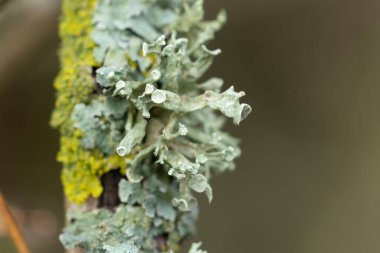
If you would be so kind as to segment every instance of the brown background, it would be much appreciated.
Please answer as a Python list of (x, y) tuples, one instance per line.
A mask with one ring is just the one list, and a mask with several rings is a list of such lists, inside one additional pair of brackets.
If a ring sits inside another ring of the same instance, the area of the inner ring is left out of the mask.
[[(213, 178), (215, 197), (212, 205), (208, 205), (203, 196), (198, 238), (210, 253), (245, 252), (270, 253), (371, 253), (380, 251), (380, 99), (380, 1), (305, 0), (206, 0), (207, 17), (213, 17), (221, 7), (229, 12), (229, 22), (211, 46), (223, 48), (223, 54), (217, 58), (209, 74), (223, 77), (227, 83), (249, 94), (244, 100), (254, 106), (254, 113), (237, 128), (229, 124), (228, 129), (242, 140), (243, 155), (239, 160), (236, 172)], [(56, 26), (59, 13), (59, 2), (51, 0), (13, 0), (0, 10), (0, 165), (0, 189), (16, 209), (29, 243), (36, 252), (63, 252), (56, 238), (62, 223), (62, 192), (59, 180), (59, 165), (54, 161), (58, 145), (58, 134), (48, 127), (49, 114), (53, 107), (54, 93), (51, 85), (58, 68), (56, 53), (58, 42)], [(13, 252), (9, 240), (3, 237), (0, 241), (0, 253)]]

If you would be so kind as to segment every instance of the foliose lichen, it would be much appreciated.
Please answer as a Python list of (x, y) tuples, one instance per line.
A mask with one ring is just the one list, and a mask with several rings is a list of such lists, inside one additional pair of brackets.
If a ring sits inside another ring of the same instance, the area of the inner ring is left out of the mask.
[[(240, 154), (237, 140), (223, 131), (224, 118), (230, 118), (237, 126), (251, 111), (251, 107), (238, 101), (246, 94), (234, 90), (233, 86), (221, 92), (223, 81), (216, 77), (202, 82), (203, 76), (220, 50), (210, 50), (206, 45), (227, 19), (224, 11), (220, 12), (214, 21), (204, 21), (203, 0), (81, 0), (64, 0), (63, 15), (60, 28), (62, 41), (61, 58), (62, 69), (55, 82), (58, 96), (51, 124), (61, 131), (61, 148), (57, 159), (63, 163), (62, 179), (67, 199), (80, 205), (91, 197), (96, 198), (102, 194), (101, 176), (112, 170), (119, 170), (125, 177), (119, 182), (118, 193), (121, 203), (114, 211), (98, 207), (94, 210), (74, 209), (68, 211), (68, 224), (60, 238), (66, 248), (80, 247), (86, 252), (140, 252), (145, 253), (177, 251), (182, 241), (194, 233), (198, 207), (194, 193), (205, 193), (210, 202), (214, 196), (209, 182), (212, 174), (234, 169), (234, 161)], [(198, 244), (193, 244), (190, 253), (204, 253)]]

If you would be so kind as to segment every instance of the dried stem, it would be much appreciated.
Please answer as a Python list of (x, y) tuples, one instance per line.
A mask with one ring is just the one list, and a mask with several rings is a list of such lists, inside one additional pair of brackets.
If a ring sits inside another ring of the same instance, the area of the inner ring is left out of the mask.
[(13, 241), (19, 253), (31, 253), (27, 246), (20, 230), (8, 206), (6, 201), (1, 192), (0, 193), (0, 213), (4, 220), (4, 222), (9, 234)]

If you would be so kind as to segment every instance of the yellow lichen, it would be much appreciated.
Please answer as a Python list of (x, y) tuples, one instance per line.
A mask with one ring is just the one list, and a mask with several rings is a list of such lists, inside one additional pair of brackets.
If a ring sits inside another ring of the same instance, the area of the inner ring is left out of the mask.
[(80, 131), (77, 129), (72, 137), (61, 137), (61, 149), (58, 154), (57, 160), (65, 165), (62, 175), (62, 180), (64, 187), (65, 195), (72, 201), (79, 204), (83, 203), (89, 196), (95, 197), (95, 198), (99, 197), (102, 192), (102, 188), (99, 177), (112, 169), (119, 169), (125, 173), (126, 165), (125, 159), (117, 155), (116, 153), (108, 157), (104, 157), (100, 151), (96, 149), (90, 150), (86, 150), (81, 147), (80, 139), (81, 135)]
[(54, 127), (58, 127), (63, 135), (69, 135), (73, 131), (70, 118), (74, 105), (81, 102), (85, 102), (89, 99), (89, 95), (94, 88), (94, 83), (91, 71), (93, 66), (97, 66), (93, 56), (94, 43), (91, 38), (92, 26), (92, 12), (95, 6), (96, 0), (85, 0), (79, 1), (74, 0), (70, 1), (63, 1), (63, 13), (62, 20), (60, 24), (60, 35), (62, 42), (60, 53), (61, 70), (56, 79), (54, 85), (58, 92), (58, 96), (56, 102), (56, 107), (52, 117), (51, 123)]
[(94, 80), (92, 74), (92, 67), (98, 66), (93, 57), (93, 50), (95, 46), (91, 38), (92, 26), (92, 12), (96, 4), (96, 0), (83, 0), (79, 1), (75, 0), (67, 1), (63, 1), (63, 14), (60, 26), (60, 35), (62, 42), (60, 53), (61, 70), (54, 83), (54, 86), (57, 91), (57, 97), (54, 111), (51, 120), (51, 125), (59, 129), (62, 136), (60, 141), (61, 147), (56, 159), (63, 164), (62, 180), (64, 187), (65, 194), (69, 200), (78, 204), (84, 203), (89, 196), (95, 197), (99, 197), (103, 190), (101, 185), (100, 178), (103, 174), (113, 169), (120, 169), (124, 174), (127, 166), (124, 158), (119, 157), (116, 153), (106, 157), (98, 149), (87, 150), (82, 147), (80, 141), (82, 136), (80, 131), (74, 129), (71, 118), (72, 113), (75, 105), (79, 103), (87, 103), (91, 98), (91, 93), (95, 89)]

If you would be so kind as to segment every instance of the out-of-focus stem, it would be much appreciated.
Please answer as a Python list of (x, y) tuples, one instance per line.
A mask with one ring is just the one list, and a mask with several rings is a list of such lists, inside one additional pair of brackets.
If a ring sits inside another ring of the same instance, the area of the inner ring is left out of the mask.
[(4, 220), (4, 222), (10, 236), (19, 252), (20, 253), (31, 253), (31, 252), (27, 246), (20, 230), (14, 218), (9, 209), (6, 201), (1, 192), (0, 193), (0, 213)]

